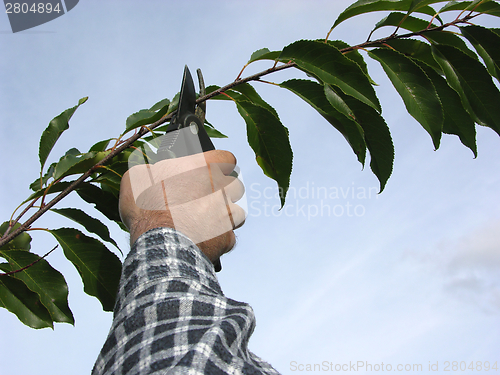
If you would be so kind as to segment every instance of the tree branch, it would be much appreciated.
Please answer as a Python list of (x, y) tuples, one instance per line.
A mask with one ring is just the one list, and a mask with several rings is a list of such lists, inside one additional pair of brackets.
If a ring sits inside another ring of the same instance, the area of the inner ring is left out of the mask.
[(7, 276), (21, 272), (31, 267), (45, 258), (56, 249), (59, 245), (56, 245), (54, 248), (44, 255), (38, 259), (33, 262), (22, 268), (17, 270), (4, 273), (0, 273), (0, 277), (3, 276)]
[[(111, 159), (132, 145), (137, 140), (150, 131), (170, 120), (175, 115), (175, 111), (152, 124), (147, 128), (143, 127), (135, 134), (125, 141), (118, 147), (110, 152), (108, 155), (82, 175), (69, 186), (49, 202), (42, 207), (23, 224), (11, 233), (7, 233), (15, 223), (10, 226), (0, 240), (0, 247), (3, 246), (21, 233), (27, 230), (31, 224), (57, 203), (74, 190), (92, 174), (98, 168), (105, 165)], [(343, 53), (346, 53), (354, 50), (381, 45), (391, 40), (398, 39), (409, 38), (413, 36), (419, 36), (432, 31), (441, 31), (448, 27), (467, 22), (480, 14), (472, 15), (470, 14), (460, 19), (456, 19), (453, 21), (440, 26), (400, 35), (391, 35), (388, 37), (366, 42), (339, 50)], [(289, 62), (279, 66), (274, 65), (273, 67), (242, 79), (238, 79), (210, 93), (199, 98), (196, 102), (198, 104), (205, 101), (241, 84), (258, 80), (262, 77), (269, 74), (296, 66), (295, 62)], [(28, 210), (24, 209), (23, 214)], [(20, 219), (21, 214), (16, 220)]]

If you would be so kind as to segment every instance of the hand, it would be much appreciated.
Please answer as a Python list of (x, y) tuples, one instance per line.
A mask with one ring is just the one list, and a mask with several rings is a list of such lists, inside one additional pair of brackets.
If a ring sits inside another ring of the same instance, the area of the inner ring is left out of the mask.
[(244, 185), (236, 178), (228, 175), (234, 170), (236, 163), (234, 155), (227, 151), (215, 150), (207, 152), (174, 159), (163, 160), (151, 165), (147, 164), (134, 166), (125, 173), (121, 183), (119, 208), (122, 221), (130, 231), (131, 245), (143, 233), (156, 227), (168, 227), (176, 229), (191, 239), (212, 262), (231, 249), (235, 244), (235, 236), (233, 230), (244, 224), (246, 211), (234, 203), (244, 195)]

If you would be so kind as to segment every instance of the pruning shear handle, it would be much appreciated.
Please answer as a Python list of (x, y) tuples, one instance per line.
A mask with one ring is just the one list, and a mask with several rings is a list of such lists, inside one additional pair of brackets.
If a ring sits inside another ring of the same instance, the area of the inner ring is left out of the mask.
[[(185, 66), (183, 79), (180, 94), (177, 112), (167, 129), (159, 148), (157, 152), (157, 160), (161, 160), (187, 156), (216, 149), (213, 144), (204, 127), (206, 108), (206, 102), (196, 106), (196, 93), (192, 77), (187, 66)], [(200, 96), (205, 95), (205, 89), (203, 77), (199, 68), (197, 71), (200, 89)], [(222, 268), (219, 258), (214, 263), (215, 272), (220, 272)]]

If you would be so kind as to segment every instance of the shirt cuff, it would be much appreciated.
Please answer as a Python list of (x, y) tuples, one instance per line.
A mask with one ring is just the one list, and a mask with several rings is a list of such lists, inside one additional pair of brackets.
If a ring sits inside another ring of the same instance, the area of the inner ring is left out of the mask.
[(189, 283), (198, 283), (200, 288), (219, 295), (223, 295), (215, 273), (213, 264), (191, 240), (181, 233), (171, 228), (162, 227), (153, 229), (141, 234), (133, 245), (123, 264), (122, 272), (115, 310), (115, 314), (127, 299), (132, 298), (153, 285), (176, 279), (189, 279)]

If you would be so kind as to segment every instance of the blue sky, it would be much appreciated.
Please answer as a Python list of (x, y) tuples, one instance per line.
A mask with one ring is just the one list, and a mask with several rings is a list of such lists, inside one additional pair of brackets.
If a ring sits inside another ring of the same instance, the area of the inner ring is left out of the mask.
[[(378, 195), (378, 182), (367, 166), (363, 171), (343, 137), (305, 103), (282, 89), (261, 83), (254, 86), (278, 110), (283, 124), (289, 128), (294, 157), (290, 196), (284, 210), (278, 211), (275, 184), (263, 175), (246, 140), (245, 125), (231, 102), (209, 101), (206, 118), (230, 138), (214, 142), (217, 148), (231, 150), (237, 157), (246, 183), (249, 215), (246, 224), (237, 231), (238, 246), (222, 259), (221, 286), (228, 297), (252, 304), (258, 324), (249, 348), (285, 374), (300, 372), (298, 364), (349, 363), (405, 365), (421, 364), (425, 374), (430, 364), (439, 363), (438, 372), (444, 372), (446, 361), (479, 361), (500, 362), (500, 230), (499, 198), (500, 138), (488, 128), (477, 128), (478, 159), (453, 136), (444, 136), (440, 149), (434, 152), (430, 136), (406, 113), (403, 103), (377, 63), (366, 58), (373, 79), (380, 85), (376, 88), (396, 149), (394, 171), (383, 194)], [(86, 151), (95, 141), (118, 136), (124, 129), (127, 116), (179, 91), (184, 66), (202, 68), (207, 85), (232, 82), (253, 51), (265, 47), (275, 51), (298, 39), (323, 38), (338, 15), (352, 1), (81, 1), (69, 14), (36, 28), (12, 35), (6, 15), (0, 17), (0, 137), (3, 149), (0, 188), (0, 216), (6, 221), (15, 207), (29, 194), (28, 186), (38, 175), (38, 139), (52, 117), (77, 103), (81, 96), (90, 98), (77, 112), (51, 155), (51, 163), (72, 146)], [(48, 374), (89, 374), (111, 324), (111, 313), (103, 313), (97, 300), (84, 294), (78, 273), (59, 250), (49, 256), (49, 262), (64, 274), (70, 289), (70, 304), (76, 319), (75, 326), (59, 324), (52, 329), (35, 331), (26, 327), (4, 309), (0, 310), (0, 359), (3, 373)], [(354, 18), (338, 27), (330, 37), (355, 44), (363, 42), (382, 13)], [(56, 244), (47, 233), (33, 232), (33, 251), (42, 255)], [(58, 217), (47, 215), (36, 225), (56, 228), (72, 224)], [(124, 250), (128, 250), (127, 236), (115, 226), (109, 228)], [(267, 78), (276, 82), (305, 74), (288, 70)], [(85, 207), (77, 197), (69, 197), (57, 207)], [(246, 75), (269, 67), (268, 61), (249, 66)], [(486, 26), (500, 27), (498, 19), (484, 17)], [(326, 190), (330, 195), (318, 197), (318, 193)]]

